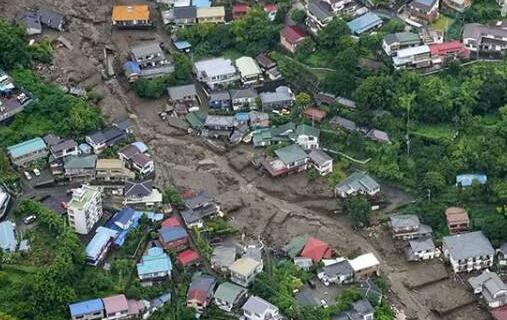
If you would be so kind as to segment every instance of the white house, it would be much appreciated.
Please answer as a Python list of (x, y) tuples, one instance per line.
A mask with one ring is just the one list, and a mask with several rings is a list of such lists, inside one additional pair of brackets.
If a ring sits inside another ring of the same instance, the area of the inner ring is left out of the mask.
[(295, 141), (299, 146), (305, 150), (311, 150), (319, 148), (319, 142), (320, 130), (314, 127), (305, 124), (301, 124), (296, 128), (295, 133)]
[(251, 296), (243, 306), (242, 309), (244, 318), (248, 320), (281, 320), (282, 318), (278, 308), (265, 300), (259, 297), (255, 296)]
[(486, 269), (491, 267), (493, 263), (495, 251), (490, 242), (482, 232), (483, 231), (477, 231), (444, 237), (442, 247), (444, 256), (449, 260), (455, 273), (464, 272), (470, 272), (476, 270)]
[(70, 227), (74, 229), (74, 231), (80, 234), (88, 234), (93, 228), (96, 222), (101, 218), (103, 213), (102, 208), (102, 193), (99, 187), (97, 187), (86, 185), (84, 185), (79, 188), (72, 190), (72, 197), (71, 201), (67, 203), (67, 210), (69, 223)]
[(474, 294), (478, 295), (482, 295), (485, 301), (490, 308), (497, 308), (507, 304), (507, 286), (500, 278), (496, 273), (486, 270), (481, 274), (477, 276), (469, 278), (468, 281), (474, 291)]
[(414, 239), (407, 241), (409, 242), (409, 246), (407, 250), (407, 254), (408, 260), (412, 261), (416, 261), (429, 260), (440, 256), (440, 252), (435, 246), (431, 238), (426, 238)]
[(202, 60), (194, 63), (193, 70), (196, 76), (199, 81), (207, 84), (210, 89), (213, 89), (217, 86), (226, 86), (235, 82), (239, 80), (240, 76), (235, 67), (230, 59), (218, 58), (212, 58), (214, 59)]
[(321, 176), (325, 176), (333, 171), (333, 158), (332, 158), (326, 153), (320, 149), (313, 149), (309, 154), (309, 156), (312, 166), (318, 171)]

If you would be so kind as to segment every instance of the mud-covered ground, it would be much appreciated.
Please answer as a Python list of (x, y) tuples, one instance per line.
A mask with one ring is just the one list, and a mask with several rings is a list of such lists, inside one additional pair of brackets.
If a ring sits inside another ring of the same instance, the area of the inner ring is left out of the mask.
[[(479, 308), (464, 284), (446, 275), (449, 271), (436, 262), (429, 265), (407, 263), (402, 252), (397, 250), (386, 230), (380, 227), (360, 232), (352, 230), (346, 218), (340, 212), (339, 204), (332, 197), (332, 189), (322, 181), (309, 184), (304, 174), (275, 180), (259, 175), (250, 165), (250, 161), (259, 150), (244, 145), (236, 147), (224, 154), (217, 154), (204, 145), (199, 137), (188, 136), (171, 128), (158, 118), (157, 114), (165, 104), (165, 100), (151, 101), (141, 100), (128, 90), (125, 79), (120, 75), (115, 79), (103, 79), (103, 50), (107, 46), (115, 51), (117, 69), (126, 55), (129, 44), (142, 40), (168, 41), (168, 37), (159, 29), (152, 31), (122, 31), (112, 30), (109, 22), (114, 0), (22, 0), (12, 1), (0, 0), (0, 13), (11, 20), (19, 10), (36, 5), (48, 7), (65, 14), (69, 17), (68, 31), (63, 33), (46, 31), (43, 37), (53, 39), (61, 35), (70, 40), (73, 49), (59, 48), (54, 51), (54, 65), (41, 67), (37, 72), (46, 79), (59, 84), (75, 83), (87, 89), (100, 93), (103, 97), (99, 104), (107, 122), (122, 115), (131, 117), (137, 124), (137, 136), (148, 144), (156, 163), (156, 183), (161, 187), (172, 185), (182, 189), (206, 189), (216, 196), (223, 210), (231, 217), (232, 223), (251, 237), (261, 236), (268, 246), (277, 248), (296, 235), (306, 233), (317, 236), (335, 247), (339, 253), (344, 255), (362, 252), (373, 252), (381, 259), (383, 272), (390, 282), (392, 291), (391, 300), (398, 309), (403, 310), (408, 319), (447, 319), (451, 320), (472, 319), (478, 320), (489, 319), (488, 313)], [(397, 205), (412, 199), (395, 188), (388, 188), (387, 197), (390, 203), (387, 210), (394, 210)], [(464, 306), (444, 316), (438, 315), (435, 310), (450, 310), (458, 306)], [(130, 0), (121, 3), (135, 3)], [(412, 288), (415, 282), (418, 289)]]

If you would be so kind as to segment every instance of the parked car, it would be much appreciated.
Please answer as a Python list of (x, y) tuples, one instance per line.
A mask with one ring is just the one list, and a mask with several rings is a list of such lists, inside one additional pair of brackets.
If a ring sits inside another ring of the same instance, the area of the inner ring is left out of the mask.
[(322, 308), (326, 309), (327, 307), (328, 309), (328, 306), (327, 302), (323, 299), (320, 300), (320, 301)]
[(35, 176), (40, 176), (41, 174), (41, 173), (39, 169), (35, 168), (34, 170), (33, 168), (33, 174), (34, 172)]
[(31, 180), (32, 178), (32, 177), (29, 172), (25, 171), (24, 170), (24, 175), (27, 180)]
[(310, 287), (310, 288), (315, 289), (316, 289), (316, 282), (314, 280), (310, 279), (307, 281), (307, 282)]
[(26, 225), (27, 223), (27, 225), (32, 223), (38, 218), (34, 215), (31, 215), (27, 217), (23, 220)]

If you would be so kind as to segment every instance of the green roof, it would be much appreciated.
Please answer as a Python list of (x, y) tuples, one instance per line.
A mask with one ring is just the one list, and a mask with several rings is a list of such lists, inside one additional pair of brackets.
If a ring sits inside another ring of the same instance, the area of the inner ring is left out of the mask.
[(199, 112), (192, 112), (188, 113), (185, 117), (187, 121), (188, 121), (192, 128), (201, 128), (204, 126), (204, 122), (206, 117), (206, 114), (202, 112), (198, 111)]
[(272, 136), (277, 136), (289, 130), (295, 130), (296, 127), (294, 123), (293, 122), (289, 122), (279, 126), (271, 128), (271, 132)]
[(82, 186), (83, 193), (81, 197), (73, 196), (71, 200), (67, 206), (75, 208), (79, 209), (83, 208), (97, 193), (101, 192), (92, 187), (86, 186)]
[(42, 150), (46, 148), (46, 145), (42, 138), (38, 137), (33, 139), (25, 141), (21, 143), (8, 147), (7, 149), (10, 156), (14, 158), (18, 158), (24, 156), (28, 154)]
[(258, 146), (262, 144), (262, 142), (266, 142), (265, 141), (269, 142), (272, 140), (272, 136), (271, 131), (269, 128), (262, 128), (264, 129), (259, 129), (254, 132), (253, 137), (253, 142), (254, 146)]
[(302, 135), (306, 135), (310, 136), (319, 137), (320, 135), (320, 131), (319, 129), (305, 124), (302, 124), (297, 127), (295, 132), (297, 136)]
[(220, 300), (225, 301), (232, 305), (233, 304), (238, 300), (238, 297), (246, 293), (246, 289), (238, 285), (228, 282), (223, 282), (225, 283), (220, 284), (216, 290), (214, 294), (214, 297)]
[(292, 144), (292, 145), (287, 146), (277, 150), (275, 150), (275, 153), (280, 160), (286, 164), (288, 164), (303, 160), (308, 157), (306, 153), (300, 146), (296, 144)]
[(300, 251), (301, 252), (305, 245), (309, 237), (309, 235), (305, 234), (304, 235), (300, 235), (295, 237), (290, 240), (288, 244), (283, 247), (282, 249), (289, 257), (293, 258), (299, 255)]

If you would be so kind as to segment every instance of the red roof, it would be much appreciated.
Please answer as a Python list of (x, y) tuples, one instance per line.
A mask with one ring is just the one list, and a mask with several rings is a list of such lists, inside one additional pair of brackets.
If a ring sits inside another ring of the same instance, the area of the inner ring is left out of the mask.
[(302, 27), (295, 25), (293, 26), (287, 26), (283, 28), (280, 32), (282, 37), (284, 38), (290, 43), (294, 44), (304, 39), (307, 35), (306, 31)]
[(173, 217), (168, 218), (161, 223), (162, 228), (166, 228), (175, 227), (181, 226), (181, 224), (177, 217), (173, 216)]
[(245, 13), (251, 8), (246, 4), (234, 4), (233, 6), (232, 13), (234, 14), (238, 14)]
[(200, 259), (200, 257), (198, 253), (190, 249), (188, 249), (182, 252), (177, 255), (177, 259), (180, 264), (184, 266), (186, 266)]
[(320, 122), (321, 121), (325, 118), (327, 114), (326, 111), (320, 109), (314, 108), (307, 108), (304, 112), (304, 114), (307, 118), (315, 120)]
[(324, 258), (331, 258), (332, 250), (328, 244), (314, 237), (310, 237), (307, 242), (302, 252), (301, 251), (301, 256), (305, 257), (310, 258), (315, 262), (320, 262)]
[(276, 4), (270, 3), (269, 4), (265, 4), (264, 7), (264, 11), (268, 12), (268, 13), (270, 12), (274, 12), (278, 10), (276, 9), (278, 9)]
[(440, 54), (445, 53), (451, 51), (455, 51), (466, 50), (463, 44), (459, 41), (450, 41), (452, 42), (447, 42), (431, 44), (429, 45), (431, 54)]
[(196, 288), (198, 289), (190, 289), (188, 292), (187, 297), (187, 301), (195, 300), (200, 302), (203, 303), (207, 300), (207, 297), (208, 295), (206, 291), (202, 289)]
[(188, 189), (184, 190), (181, 194), (183, 199), (188, 199), (194, 197), (195, 195), (194, 191), (190, 189)]
[(507, 306), (503, 306), (498, 308), (490, 310), (491, 314), (495, 320), (507, 320)]

